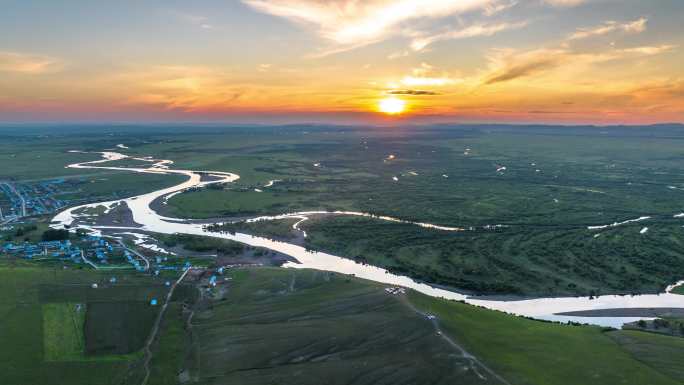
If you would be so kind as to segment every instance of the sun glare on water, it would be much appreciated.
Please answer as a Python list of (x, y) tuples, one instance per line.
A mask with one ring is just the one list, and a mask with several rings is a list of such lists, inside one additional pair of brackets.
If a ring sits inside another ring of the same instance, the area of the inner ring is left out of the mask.
[(379, 105), (379, 111), (388, 114), (393, 115), (402, 113), (405, 109), (406, 103), (402, 99), (391, 97), (380, 100)]

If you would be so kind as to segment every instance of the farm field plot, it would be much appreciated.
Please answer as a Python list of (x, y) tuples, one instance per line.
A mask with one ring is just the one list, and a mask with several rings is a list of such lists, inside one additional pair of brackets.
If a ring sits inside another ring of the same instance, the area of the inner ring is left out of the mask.
[[(130, 349), (106, 349), (96, 345), (96, 351), (89, 350), (87, 317), (95, 318), (98, 323), (93, 330), (99, 336), (106, 336), (115, 342), (106, 345), (118, 346), (119, 341), (129, 341), (149, 332), (149, 323), (140, 322), (141, 318), (156, 314), (155, 310), (132, 307), (118, 314), (102, 313), (97, 307), (122, 305), (117, 309), (121, 310), (129, 304), (140, 304), (142, 289), (131, 290), (130, 287), (144, 287), (148, 294), (159, 292), (160, 284), (151, 282), (151, 278), (127, 273), (117, 273), (120, 283), (130, 286), (122, 290), (108, 289), (106, 284), (112, 275), (91, 270), (63, 269), (61, 265), (53, 267), (19, 262), (11, 263), (0, 261), (0, 312), (3, 321), (0, 330), (0, 338), (3, 342), (0, 357), (4, 370), (0, 371), (0, 383), (10, 385), (39, 384), (51, 384), (56, 377), (68, 384), (100, 385), (121, 384), (127, 378), (132, 364), (140, 357), (133, 349), (141, 345), (128, 345)], [(129, 329), (134, 331), (136, 325), (141, 332), (124, 335)], [(123, 323), (111, 323), (116, 318), (125, 319)], [(93, 283), (99, 283), (98, 289), (90, 288)]]
[(43, 323), (43, 330), (44, 338), (43, 342), (44, 350), (44, 357), (46, 361), (74, 361), (83, 358), (85, 344), (84, 340), (85, 306), (74, 303), (49, 303), (42, 305)]

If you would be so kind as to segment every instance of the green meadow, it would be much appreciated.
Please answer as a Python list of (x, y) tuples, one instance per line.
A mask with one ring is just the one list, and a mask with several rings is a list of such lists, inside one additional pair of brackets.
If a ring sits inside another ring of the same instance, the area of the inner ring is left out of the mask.
[[(317, 384), (323, 376), (332, 384), (366, 384), (385, 383), (403, 384), (502, 383), (491, 372), (513, 384), (541, 384), (558, 385), (622, 383), (652, 385), (682, 383), (683, 339), (634, 331), (618, 331), (586, 326), (571, 326), (524, 319), (459, 303), (431, 298), (412, 292), (394, 295), (386, 292), (384, 285), (329, 272), (275, 268), (227, 269), (225, 279), (209, 292), (202, 282), (189, 279), (173, 298), (152, 348), (149, 384), (177, 384), (190, 382), (206, 384)], [(121, 275), (116, 285), (107, 285), (108, 273), (5, 261), (0, 267), (0, 305), (2, 318), (0, 359), (6, 369), (0, 372), (1, 384), (46, 384), (57, 378), (70, 384), (139, 384), (142, 377), (142, 344), (147, 337), (155, 311), (144, 299), (162, 296), (165, 288), (153, 278), (133, 272)], [(97, 290), (89, 286), (95, 282), (101, 283)], [(436, 315), (434, 323), (425, 314)]]
[[(473, 366), (460, 350), (445, 339), (444, 335), (511, 384), (567, 385), (586, 384), (678, 384), (683, 380), (678, 365), (684, 357), (681, 338), (660, 336), (641, 332), (609, 330), (596, 327), (563, 325), (520, 318), (459, 303), (431, 298), (414, 292), (402, 296), (385, 293), (385, 286), (337, 274), (308, 270), (262, 268), (229, 270), (228, 280), (196, 303), (183, 335), (180, 321), (182, 314), (174, 309), (177, 318), (170, 318), (160, 339), (160, 352), (153, 371), (181, 373), (181, 377), (205, 384), (317, 384), (322, 377), (332, 384), (369, 384), (382, 383), (405, 384), (502, 383), (477, 364)], [(439, 331), (424, 314), (436, 315)], [(175, 383), (168, 373), (159, 383)]]
[[(64, 269), (61, 264), (57, 265), (17, 262), (9, 262), (0, 257), (0, 311), (2, 315), (0, 338), (3, 342), (0, 354), (3, 369), (0, 373), (0, 383), (10, 385), (41, 384), (53, 384), (57, 378), (59, 383), (78, 384), (121, 384), (133, 369), (132, 365), (140, 359), (140, 349), (151, 328), (148, 314), (155, 315), (157, 311), (148, 305), (149, 298), (163, 295), (163, 282), (154, 282), (151, 278), (129, 273), (117, 272), (118, 282), (116, 287), (107, 284), (111, 274), (84, 269), (70, 268)], [(107, 312), (107, 307), (117, 306), (117, 312)], [(101, 338), (110, 338), (107, 344), (99, 344)], [(99, 283), (98, 289), (91, 288), (92, 283)], [(139, 309), (121, 307), (139, 305)], [(137, 335), (135, 329), (141, 329)]]

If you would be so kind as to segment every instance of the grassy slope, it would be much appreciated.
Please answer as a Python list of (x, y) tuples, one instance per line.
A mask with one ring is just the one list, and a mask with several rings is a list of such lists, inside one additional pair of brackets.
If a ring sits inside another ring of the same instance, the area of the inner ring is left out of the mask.
[[(671, 363), (684, 359), (684, 352), (680, 351), (675, 356), (663, 357), (653, 357), (654, 353), (659, 355), (660, 347), (655, 345), (650, 353), (652, 367), (641, 362), (624, 350), (598, 327), (587, 327), (567, 326), (533, 321), (443, 300), (438, 300), (415, 293), (410, 294), (411, 301), (419, 307), (438, 316), (445, 330), (466, 346), (472, 353), (490, 363), (492, 368), (516, 384), (560, 385), (565, 384), (650, 384), (675, 384), (680, 382), (656, 370), (661, 368), (655, 363), (662, 362), (662, 358)], [(649, 340), (651, 335), (638, 335)]]
[(681, 382), (684, 382), (684, 368), (681, 364), (684, 359), (684, 338), (670, 337), (635, 331), (616, 331), (608, 334), (636, 359)]
[[(396, 384), (469, 383), (472, 379), (461, 356), (437, 336), (429, 322), (402, 303), (399, 297), (385, 294), (381, 285), (322, 272), (273, 269), (232, 270), (226, 300), (216, 299), (203, 304), (193, 318), (193, 348), (184, 364), (178, 363), (178, 357), (186, 352), (181, 348), (180, 319), (172, 321), (161, 338), (162, 354), (153, 370), (176, 373), (187, 369), (204, 384), (228, 384), (237, 381), (242, 384), (298, 384), (317, 383), (322, 376), (331, 384), (391, 383)], [(459, 303), (435, 299), (412, 292), (407, 297), (417, 308), (437, 315), (442, 330), (514, 385), (566, 385), (587, 384), (673, 385), (681, 382), (679, 363), (684, 357), (679, 339), (632, 332), (605, 332), (598, 327), (569, 326), (528, 320)], [(174, 383), (169, 374), (160, 384)], [(633, 342), (634, 338), (648, 344), (647, 348)]]
[(174, 303), (169, 306), (159, 333), (160, 337), (154, 348), (154, 354), (150, 365), (151, 373), (150, 371), (149, 385), (173, 385), (178, 383), (178, 372), (182, 365), (185, 358), (185, 353), (186, 349), (184, 345), (187, 337), (185, 333), (181, 311), (181, 305)]
[[(241, 384), (287, 383), (306, 384), (324, 376), (332, 383), (442, 383), (479, 383), (466, 368), (467, 363), (436, 335), (430, 323), (405, 305), (395, 296), (387, 295), (381, 285), (322, 272), (264, 268), (232, 271), (225, 300), (217, 298), (200, 306), (193, 320), (193, 340), (184, 330), (180, 305), (170, 306), (152, 362), (153, 384), (174, 384), (178, 373), (185, 369), (208, 384), (231, 383), (238, 378)], [(679, 364), (684, 358), (684, 347), (681, 339), (636, 332), (606, 332), (594, 327), (573, 327), (527, 320), (454, 302), (442, 301), (411, 292), (408, 298), (418, 308), (437, 315), (444, 331), (514, 384), (634, 384), (663, 385), (680, 383), (683, 375)], [(48, 383), (56, 377), (70, 384), (115, 384), (129, 371), (127, 358), (97, 360), (93, 359), (47, 362), (44, 352), (44, 307), (70, 302), (147, 297), (151, 292), (134, 288), (149, 283), (149, 278), (132, 275), (119, 278), (123, 289), (111, 293), (87, 288), (90, 282), (105, 282), (109, 275), (87, 270), (62, 270), (23, 264), (13, 267), (3, 264), (0, 268), (0, 335), (4, 348), (0, 350), (0, 361), (6, 369), (0, 372), (0, 384)], [(92, 295), (78, 294), (78, 285)], [(183, 299), (194, 293), (188, 290)]]
[(193, 374), (206, 384), (319, 384), (322, 377), (330, 384), (458, 384), (495, 383), (481, 380), (467, 368), (467, 362), (436, 335), (430, 323), (409, 309), (396, 298), (385, 294), (381, 286), (356, 280), (348, 281), (345, 277), (322, 272), (268, 269), (234, 271), (226, 300), (212, 301), (192, 319), (197, 359), (188, 362)]

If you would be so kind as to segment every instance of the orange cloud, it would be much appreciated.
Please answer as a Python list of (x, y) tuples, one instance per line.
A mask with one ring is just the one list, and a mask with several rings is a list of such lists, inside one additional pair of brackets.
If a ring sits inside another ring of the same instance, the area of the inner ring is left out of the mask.
[(579, 29), (568, 37), (568, 40), (577, 40), (597, 36), (605, 35), (617, 31), (621, 31), (627, 33), (640, 33), (646, 30), (647, 18), (641, 18), (630, 22), (622, 23), (618, 23), (614, 21), (608, 21), (598, 26), (591, 28), (583, 28)]
[(35, 55), (13, 52), (0, 52), (0, 71), (21, 73), (30, 74), (40, 74), (56, 72), (63, 68), (63, 64), (57, 59), (45, 56)]
[(518, 23), (479, 24), (469, 26), (463, 29), (450, 31), (426, 36), (420, 36), (413, 39), (411, 43), (411, 48), (415, 51), (419, 51), (436, 42), (447, 40), (461, 39), (484, 36), (490, 36), (507, 30), (523, 28), (527, 25), (527, 22), (520, 22)]
[(654, 46), (641, 46), (595, 52), (586, 52), (574, 51), (568, 48), (546, 49), (540, 49), (528, 51), (506, 50), (496, 50), (489, 56), (489, 68), (484, 77), (484, 84), (492, 84), (509, 81), (538, 74), (563, 67), (568, 68), (630, 58), (651, 56), (673, 51), (677, 46), (666, 44)]

